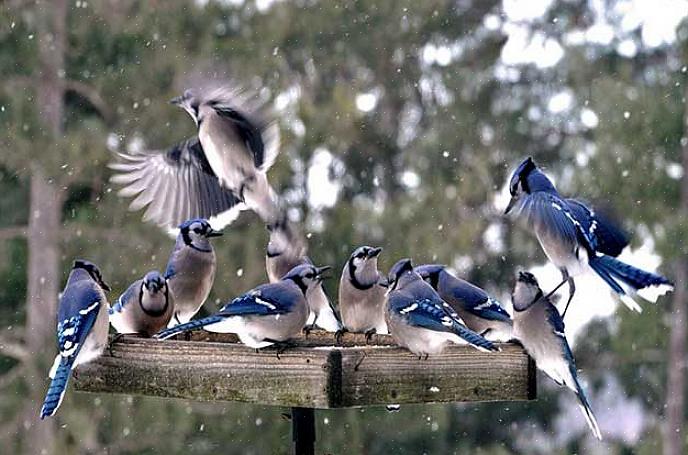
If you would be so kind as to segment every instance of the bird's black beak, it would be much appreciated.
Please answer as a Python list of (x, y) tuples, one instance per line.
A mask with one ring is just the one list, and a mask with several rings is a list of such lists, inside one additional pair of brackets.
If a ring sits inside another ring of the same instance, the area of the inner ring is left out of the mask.
[(184, 100), (184, 98), (183, 96), (180, 96), (173, 98), (168, 102), (173, 105), (180, 106)]
[(517, 203), (517, 199), (516, 197), (512, 197), (504, 212), (504, 215), (506, 215), (510, 213), (510, 212), (516, 204)]
[(212, 238), (213, 237), (218, 237), (223, 235), (223, 232), (211, 229), (206, 235), (206, 237)]
[(100, 285), (102, 289), (106, 291), (106, 292), (110, 292), (111, 291), (111, 287), (106, 283), (102, 281), (101, 281)]
[(379, 282), (378, 280), (378, 285), (385, 288), (389, 288), (390, 284), (389, 280), (386, 278), (380, 278)]
[(316, 268), (316, 278), (320, 281), (324, 281), (322, 280), (326, 279), (330, 277), (324, 276), (323, 277), (324, 272), (325, 272), (331, 269), (331, 266), (321, 266), (323, 267)]
[(375, 247), (377, 248), (371, 248), (367, 253), (367, 257), (369, 258), (373, 258), (378, 256), (383, 250), (383, 248), (379, 247)]

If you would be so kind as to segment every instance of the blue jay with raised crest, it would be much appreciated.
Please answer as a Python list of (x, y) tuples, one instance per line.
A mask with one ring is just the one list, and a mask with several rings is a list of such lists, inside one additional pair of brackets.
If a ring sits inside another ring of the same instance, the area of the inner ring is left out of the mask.
[(508, 312), (502, 307), (501, 303), (482, 289), (465, 280), (456, 277), (448, 271), (446, 266), (437, 264), (428, 264), (415, 267), (415, 271), (437, 292), (444, 302), (448, 303), (468, 328), (478, 333), (490, 341), (497, 341), (506, 342), (510, 340), (512, 335), (512, 319)]
[(513, 332), (514, 336), (524, 347), (540, 369), (558, 384), (572, 390), (576, 395), (585, 418), (594, 436), (598, 439), (602, 439), (600, 430), (585, 393), (579, 382), (574, 358), (566, 338), (564, 322), (558, 311), (551, 301), (549, 297), (544, 295), (536, 279), (530, 272), (519, 272), (512, 294), (512, 301), (514, 308), (514, 325)]
[(60, 299), (58, 310), (57, 339), (59, 352), (49, 373), (51, 380), (40, 414), (41, 419), (54, 415), (63, 400), (67, 385), (73, 369), (77, 366), (94, 360), (101, 355), (107, 345), (108, 337), (108, 305), (105, 293), (110, 291), (109, 286), (105, 283), (97, 266), (89, 261), (79, 259), (75, 261)]
[(496, 351), (500, 350), (489, 341), (466, 327), (458, 317), (452, 316), (451, 307), (444, 302), (431, 286), (422, 279), (414, 270), (410, 259), (400, 259), (390, 270), (386, 284), (388, 288), (387, 295), (386, 318), (389, 331), (396, 343), (420, 357), (441, 353), (448, 343), (468, 344), (481, 351)]
[(119, 334), (138, 334), (149, 338), (166, 327), (172, 316), (174, 309), (174, 300), (165, 279), (159, 271), (155, 270), (149, 272), (142, 278), (131, 284), (112, 306), (109, 311), (110, 322)]
[(307, 321), (308, 313), (307, 297), (323, 279), (322, 275), (329, 267), (318, 267), (308, 264), (302, 264), (289, 271), (279, 282), (260, 285), (225, 305), (214, 315), (182, 324), (159, 333), (156, 337), (166, 339), (183, 332), (201, 328), (213, 332), (237, 334), (242, 343), (257, 350), (274, 344), (286, 342), (301, 333)]
[(525, 220), (529, 229), (533, 231), (548, 258), (562, 273), (563, 281), (555, 290), (565, 282), (569, 283), (569, 297), (563, 314), (564, 316), (575, 292), (574, 276), (591, 269), (604, 280), (630, 309), (641, 312), (641, 308), (633, 298), (636, 294), (654, 303), (659, 296), (673, 290), (673, 283), (663, 276), (639, 269), (616, 259), (628, 242), (624, 233), (607, 219), (594, 211), (580, 201), (561, 197), (552, 183), (529, 157), (520, 164), (512, 175), (509, 186), (511, 200), (504, 213), (514, 212), (516, 216)]
[(193, 219), (183, 222), (179, 227), (179, 231), (174, 248), (170, 256), (164, 276), (174, 299), (174, 311), (170, 322), (170, 326), (187, 322), (199, 311), (210, 293), (214, 280), (216, 268), (216, 256), (210, 239), (222, 235), (219, 231), (214, 230), (208, 221), (204, 219)]

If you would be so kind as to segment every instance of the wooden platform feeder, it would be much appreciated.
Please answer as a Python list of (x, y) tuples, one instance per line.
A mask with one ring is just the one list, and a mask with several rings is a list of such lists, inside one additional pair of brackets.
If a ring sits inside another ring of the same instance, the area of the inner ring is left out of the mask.
[(80, 391), (130, 394), (204, 401), (235, 401), (292, 408), (293, 435), (296, 453), (313, 453), (315, 437), (314, 409), (328, 409), (399, 404), (531, 400), (536, 398), (536, 366), (519, 345), (502, 343), (500, 353), (483, 353), (467, 346), (451, 346), (442, 354), (423, 360), (394, 344), (388, 335), (374, 335), (368, 345), (361, 334), (345, 334), (339, 345), (335, 345), (333, 334), (318, 331), (294, 340), (294, 346), (280, 352), (276, 347), (257, 351), (240, 344), (235, 336), (198, 331), (165, 341), (125, 336), (113, 342), (109, 351), (95, 362), (79, 367), (74, 383), (75, 389)]

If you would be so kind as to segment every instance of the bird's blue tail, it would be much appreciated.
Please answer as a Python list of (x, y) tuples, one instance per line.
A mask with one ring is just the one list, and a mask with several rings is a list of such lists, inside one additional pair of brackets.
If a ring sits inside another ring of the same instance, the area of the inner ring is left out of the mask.
[(167, 339), (180, 333), (197, 329), (220, 321), (224, 319), (222, 316), (213, 315), (208, 317), (192, 321), (169, 328), (158, 333), (153, 337), (163, 339)]
[(602, 435), (595, 416), (591, 408), (585, 393), (578, 380), (575, 369), (575, 366), (571, 373), (573, 378), (576, 390), (575, 391), (577, 397), (582, 411), (590, 429), (595, 437), (599, 440), (602, 440)]
[(55, 372), (45, 398), (40, 414), (40, 418), (43, 419), (54, 415), (61, 403), (65, 393), (68, 381), (71, 375), (71, 362), (67, 362), (66, 360), (62, 360)]
[[(613, 257), (605, 255), (597, 255), (589, 260), (590, 267), (617, 293), (622, 297), (627, 294), (621, 285), (624, 284), (630, 287), (633, 291), (637, 291), (652, 287), (666, 287), (665, 291), (673, 290), (673, 283), (663, 276), (651, 273), (629, 265)], [(653, 300), (651, 297), (647, 300)]]
[(500, 349), (491, 342), (475, 332), (474, 332), (461, 324), (455, 321), (453, 326), (455, 334), (477, 349), (487, 351), (499, 351)]

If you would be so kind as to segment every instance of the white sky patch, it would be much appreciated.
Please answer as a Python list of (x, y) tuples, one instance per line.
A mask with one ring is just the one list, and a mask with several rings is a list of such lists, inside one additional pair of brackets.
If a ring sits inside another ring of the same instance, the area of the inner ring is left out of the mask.
[[(317, 148), (314, 152), (307, 173), (308, 202), (310, 206), (316, 209), (327, 208), (334, 206), (337, 201), (341, 186), (340, 179), (344, 172), (344, 165), (340, 160), (333, 156), (331, 152), (324, 148)], [(331, 176), (331, 170), (335, 172)]]
[(503, 0), (503, 11), (510, 21), (526, 21), (536, 19), (544, 15), (547, 11), (553, 2), (553, 0)]
[(356, 106), (359, 111), (367, 113), (372, 111), (376, 107), (378, 98), (374, 92), (368, 92), (366, 93), (361, 93), (357, 95), (355, 100)]
[(621, 27), (624, 32), (629, 32), (640, 27), (642, 40), (646, 46), (653, 47), (674, 42), (676, 38), (676, 30), (679, 24), (688, 13), (688, 0), (628, 0), (618, 2), (615, 7), (615, 13), (621, 16)]
[(436, 64), (440, 66), (446, 66), (450, 64), (453, 58), (451, 47), (440, 45), (429, 43), (422, 48), (422, 59), (425, 64), (429, 65)]
[(562, 113), (568, 111), (572, 107), (573, 103), (573, 95), (570, 90), (564, 90), (558, 93), (557, 93), (551, 97), (548, 102), (548, 110), (552, 113), (557, 114)]
[(678, 180), (682, 178), (684, 174), (684, 170), (681, 164), (672, 162), (673, 163), (668, 163), (666, 167), (666, 172), (669, 177), (675, 180)]
[(628, 58), (633, 58), (636, 54), (638, 49), (636, 44), (632, 39), (627, 39), (620, 42), (617, 47), (617, 52), (622, 56)]
[(501, 56), (502, 62), (507, 65), (533, 64), (540, 68), (547, 68), (555, 65), (563, 57), (564, 51), (557, 41), (551, 38), (546, 37), (543, 33), (537, 32), (531, 34), (527, 26), (508, 23), (503, 27), (508, 36), (507, 42), (502, 49)]
[(502, 224), (497, 222), (489, 225), (487, 229), (483, 232), (483, 241), (489, 250), (494, 253), (499, 253), (503, 252), (505, 247), (504, 242), (502, 228)]
[(413, 171), (407, 170), (402, 173), (401, 177), (401, 181), (403, 185), (409, 189), (414, 189), (418, 187), (420, 183), (420, 178), (417, 173)]
[(596, 113), (592, 110), (588, 108), (584, 108), (581, 110), (580, 117), (581, 123), (587, 128), (592, 129), (597, 127), (599, 123), (599, 119)]

